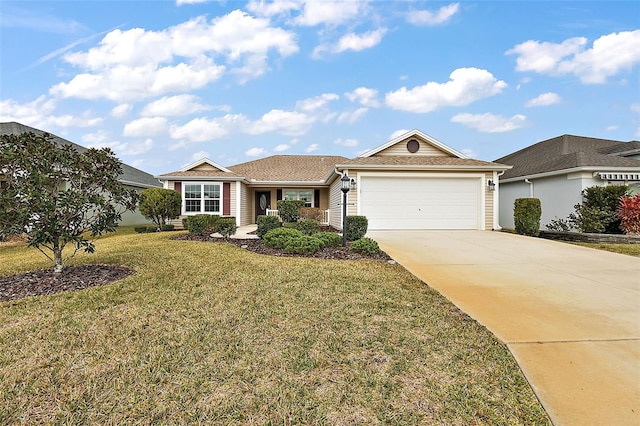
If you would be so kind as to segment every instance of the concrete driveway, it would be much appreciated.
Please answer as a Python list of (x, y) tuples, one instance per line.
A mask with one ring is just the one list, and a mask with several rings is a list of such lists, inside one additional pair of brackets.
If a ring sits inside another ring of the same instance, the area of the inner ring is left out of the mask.
[(640, 258), (600, 251), (558, 242), (498, 232), (480, 231), (370, 231), (367, 235), (377, 241), (382, 249), (412, 273), (438, 291), (507, 344), (555, 425), (640, 425)]

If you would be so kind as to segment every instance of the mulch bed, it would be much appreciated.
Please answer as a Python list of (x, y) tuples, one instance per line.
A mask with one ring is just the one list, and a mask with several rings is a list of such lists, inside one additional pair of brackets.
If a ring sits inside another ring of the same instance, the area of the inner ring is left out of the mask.
[(83, 265), (66, 267), (61, 273), (55, 273), (51, 270), (41, 270), (10, 276), (0, 277), (0, 302), (32, 296), (49, 295), (66, 291), (73, 291), (110, 283), (123, 279), (132, 274), (133, 270), (122, 266), (104, 265)]
[(228, 239), (205, 236), (199, 236), (191, 234), (183, 234), (174, 237), (171, 239), (181, 240), (208, 242), (226, 242), (259, 254), (283, 257), (308, 257), (326, 259), (351, 260), (370, 259), (375, 260), (388, 261), (392, 260), (385, 252), (381, 251), (377, 255), (370, 256), (350, 250), (350, 242), (347, 242), (347, 247), (330, 247), (322, 249), (314, 254), (308, 255), (294, 254), (286, 253), (281, 249), (276, 249), (268, 247), (259, 239)]

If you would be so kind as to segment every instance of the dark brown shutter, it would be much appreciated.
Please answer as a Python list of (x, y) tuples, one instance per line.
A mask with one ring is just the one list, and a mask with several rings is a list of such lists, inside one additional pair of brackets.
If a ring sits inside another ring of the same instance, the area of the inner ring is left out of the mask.
[(227, 182), (223, 184), (223, 210), (222, 214), (226, 216), (230, 215), (230, 184), (231, 183)]
[(319, 189), (315, 189), (314, 192), (314, 207), (316, 208), (320, 208), (320, 191)]
[(277, 189), (277, 200), (282, 200), (282, 189)]
[(174, 190), (181, 194), (182, 190), (182, 182), (175, 182), (174, 185)]

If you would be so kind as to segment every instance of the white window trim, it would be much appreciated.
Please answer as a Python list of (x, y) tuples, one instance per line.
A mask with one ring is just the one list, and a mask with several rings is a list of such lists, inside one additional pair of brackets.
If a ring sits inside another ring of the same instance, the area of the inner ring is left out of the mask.
[[(181, 205), (182, 215), (189, 216), (199, 214), (204, 214), (217, 215), (222, 216), (223, 208), (223, 203), (224, 195), (223, 193), (224, 187), (222, 182), (210, 182), (202, 181), (204, 182), (183, 181), (181, 186), (182, 207)], [(205, 202), (203, 185), (218, 185), (220, 188), (220, 199), (219, 197), (220, 205), (219, 203), (220, 208), (219, 212), (205, 212), (204, 209)], [(201, 193), (200, 198), (201, 204), (199, 212), (186, 212), (186, 202), (185, 191), (187, 185), (201, 185)]]
[(296, 192), (297, 196), (296, 200), (299, 200), (299, 193), (302, 192), (311, 192), (311, 198), (310, 202), (311, 206), (309, 207), (313, 207), (315, 204), (315, 189), (313, 188), (283, 188), (282, 191), (282, 199), (285, 200), (285, 193), (288, 192)]

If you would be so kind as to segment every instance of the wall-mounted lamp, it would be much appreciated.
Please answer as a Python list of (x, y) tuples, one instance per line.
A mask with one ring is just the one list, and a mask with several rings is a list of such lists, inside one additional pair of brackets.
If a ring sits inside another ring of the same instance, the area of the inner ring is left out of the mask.
[(489, 180), (488, 179), (487, 184), (489, 191), (495, 191), (495, 186), (496, 188), (495, 182), (493, 180)]

